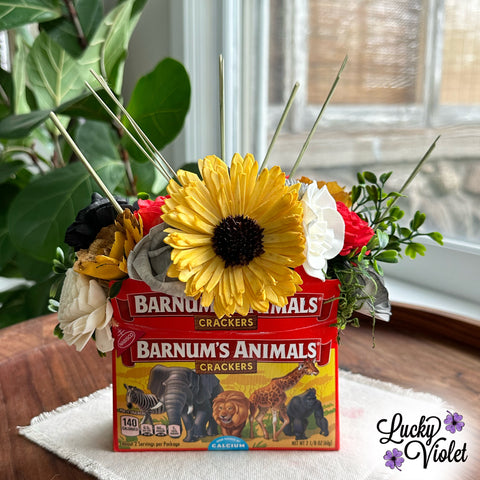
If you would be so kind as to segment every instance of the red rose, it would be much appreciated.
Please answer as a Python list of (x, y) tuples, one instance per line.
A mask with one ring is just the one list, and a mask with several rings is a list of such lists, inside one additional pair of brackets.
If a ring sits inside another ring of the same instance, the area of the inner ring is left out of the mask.
[(137, 204), (138, 202), (139, 209), (134, 212), (135, 216), (139, 214), (141, 215), (143, 222), (143, 234), (147, 235), (152, 227), (161, 223), (162, 223), (161, 217), (163, 213), (162, 210), (162, 206), (164, 205), (166, 197), (160, 196), (153, 200), (146, 200), (138, 199)]
[(353, 251), (359, 250), (368, 243), (374, 234), (373, 229), (355, 213), (350, 210), (341, 202), (336, 202), (337, 210), (342, 216), (345, 223), (345, 236), (343, 248), (339, 254), (343, 256), (347, 255)]

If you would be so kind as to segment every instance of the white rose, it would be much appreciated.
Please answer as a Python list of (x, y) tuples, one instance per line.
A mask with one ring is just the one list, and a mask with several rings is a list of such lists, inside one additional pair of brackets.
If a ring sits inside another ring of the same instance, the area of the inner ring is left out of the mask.
[(59, 325), (64, 335), (64, 340), (70, 345), (75, 345), (78, 352), (82, 350), (95, 331), (96, 348), (102, 352), (107, 352), (113, 350), (113, 339), (110, 327), (113, 309), (102, 286), (95, 280), (69, 269), (66, 275), (60, 298), (58, 314)]
[(345, 226), (343, 218), (336, 208), (336, 202), (329, 192), (326, 186), (319, 189), (315, 183), (311, 183), (307, 188), (302, 200), (304, 211), (304, 218), (303, 222), (306, 239), (306, 260), (303, 266), (308, 275), (324, 280), (327, 267), (327, 261), (339, 254), (343, 247), (344, 242)]

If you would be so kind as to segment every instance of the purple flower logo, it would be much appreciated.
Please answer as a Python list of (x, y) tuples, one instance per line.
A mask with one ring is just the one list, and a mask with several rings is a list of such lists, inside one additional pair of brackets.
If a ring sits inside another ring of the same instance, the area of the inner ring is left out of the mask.
[(388, 467), (392, 469), (397, 468), (397, 470), (401, 471), (399, 467), (401, 466), (404, 461), (404, 458), (402, 457), (403, 453), (397, 449), (395, 447), (392, 451), (388, 450), (384, 456), (384, 460), (387, 460), (385, 464)]
[(464, 417), (456, 412), (452, 414), (450, 411), (447, 411), (448, 414), (444, 421), (446, 425), (446, 430), (453, 434), (457, 431), (461, 431), (465, 424), (462, 420), (463, 418)]

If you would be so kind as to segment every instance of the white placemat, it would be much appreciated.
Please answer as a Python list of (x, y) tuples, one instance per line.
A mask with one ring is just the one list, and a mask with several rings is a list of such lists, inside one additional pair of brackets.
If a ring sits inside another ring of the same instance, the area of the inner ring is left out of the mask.
[[(445, 418), (446, 411), (454, 407), (445, 405), (441, 399), (427, 394), (409, 391), (394, 385), (341, 371), (339, 379), (340, 405), (340, 451), (330, 452), (275, 451), (229, 452), (129, 452), (116, 453), (112, 451), (112, 389), (108, 387), (78, 401), (34, 418), (29, 426), (19, 427), (19, 433), (100, 479), (114, 480), (141, 479), (232, 479), (240, 480), (265, 479), (322, 479), (363, 480), (392, 479), (461, 478), (461, 469), (466, 463), (429, 462), (427, 469), (423, 468), (421, 458), (414, 460), (405, 460), (400, 470), (387, 468), (383, 455), (396, 446), (400, 451), (403, 446), (392, 443), (380, 444), (381, 435), (376, 425), (381, 419), (386, 419), (383, 425), (389, 424), (395, 413), (400, 413), (405, 422), (417, 425), (422, 415)], [(457, 446), (466, 439), (465, 432), (457, 432)], [(451, 435), (442, 428), (441, 437)]]

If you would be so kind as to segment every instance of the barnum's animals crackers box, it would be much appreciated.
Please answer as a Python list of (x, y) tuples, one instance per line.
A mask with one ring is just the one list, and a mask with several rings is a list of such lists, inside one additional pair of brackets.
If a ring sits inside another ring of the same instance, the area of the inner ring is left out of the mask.
[(282, 449), (335, 450), (339, 448), (338, 370), (337, 363), (337, 330), (332, 324), (336, 322), (338, 282), (331, 280), (323, 282), (303, 274), (303, 291), (289, 298), (289, 303), (283, 308), (272, 306), (267, 313), (252, 312), (245, 316), (236, 315), (220, 318), (193, 298), (182, 298), (151, 291), (143, 282), (126, 279), (117, 297), (113, 300), (115, 321), (114, 329), (115, 349), (113, 357), (114, 383), (114, 450), (120, 451), (163, 450), (239, 450)]

